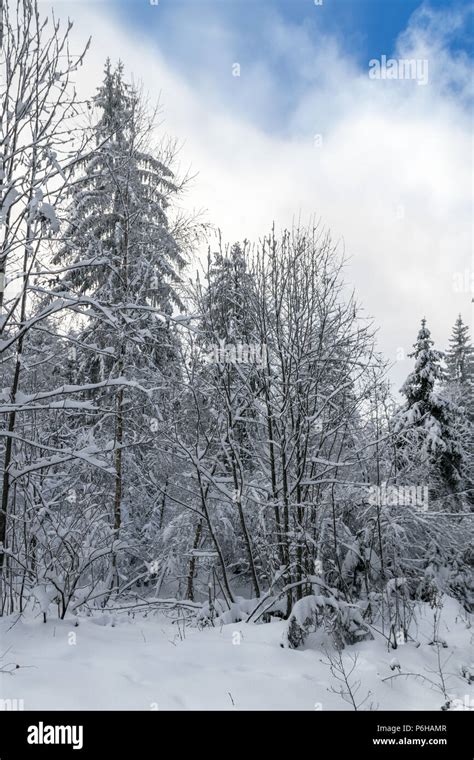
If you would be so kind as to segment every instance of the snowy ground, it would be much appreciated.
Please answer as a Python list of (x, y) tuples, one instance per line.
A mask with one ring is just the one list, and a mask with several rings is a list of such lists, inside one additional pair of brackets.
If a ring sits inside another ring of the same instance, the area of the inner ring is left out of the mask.
[[(187, 628), (183, 638), (169, 619), (157, 615), (132, 619), (123, 614), (114, 616), (98, 614), (92, 618), (80, 618), (77, 628), (73, 619), (62, 621), (51, 619), (44, 625), (39, 617), (0, 619), (0, 666), (4, 668), (9, 663), (21, 665), (12, 674), (0, 674), (0, 698), (23, 700), (24, 710), (51, 709), (126, 709), (147, 710), (230, 709), (313, 710), (352, 709), (330, 688), (339, 686), (331, 674), (323, 650), (309, 647), (298, 651), (281, 648), (280, 643), (285, 623), (280, 621), (264, 625), (238, 623), (202, 630)], [(420, 644), (408, 643), (389, 653), (383, 638), (361, 643), (344, 651), (345, 660), (356, 653), (360, 659), (350, 681), (360, 680), (359, 700), (372, 692), (363, 709), (439, 710), (445, 701), (440, 691), (421, 678), (401, 677), (385, 682), (381, 680), (400, 671), (420, 674), (438, 683), (437, 647), (429, 645), (433, 629), (433, 614), (428, 606), (423, 605), (418, 614), (418, 624), (410, 630)], [(456, 601), (446, 599), (439, 634), (448, 646), (440, 649), (445, 681), (455, 709), (474, 708), (474, 689), (462, 675), (462, 670), (473, 669), (473, 630)]]

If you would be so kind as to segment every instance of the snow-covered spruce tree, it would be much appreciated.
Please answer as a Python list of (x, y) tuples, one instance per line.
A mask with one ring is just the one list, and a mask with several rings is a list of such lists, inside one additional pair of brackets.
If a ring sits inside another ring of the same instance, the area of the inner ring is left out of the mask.
[(401, 475), (409, 467), (423, 478), (423, 483), (429, 486), (430, 497), (438, 508), (447, 510), (460, 509), (465, 491), (466, 465), (466, 438), (468, 433), (465, 414), (460, 406), (442, 390), (443, 376), (442, 353), (433, 348), (430, 332), (423, 318), (411, 358), (415, 359), (415, 366), (400, 390), (407, 399), (395, 418), (395, 431), (397, 435), (398, 470)]
[(229, 249), (223, 250), (220, 238), (218, 251), (208, 253), (205, 290), (197, 285), (196, 289), (201, 305), (201, 319), (200, 328), (209, 342), (213, 343), (217, 337), (225, 343), (250, 341), (253, 333), (253, 323), (249, 300), (252, 289), (252, 276), (248, 268), (248, 241), (233, 244)]
[(463, 323), (462, 316), (458, 314), (449, 343), (449, 348), (445, 355), (447, 367), (444, 389), (448, 396), (462, 408), (466, 416), (465, 425), (467, 429), (466, 441), (467, 455), (467, 497), (470, 504), (474, 506), (474, 352), (469, 334), (469, 327)]
[[(470, 517), (452, 518), (452, 509), (465, 510), (468, 485), (468, 472), (465, 466), (454, 496), (441, 473), (439, 455), (442, 447), (431, 451), (427, 442), (428, 433), (423, 426), (428, 420), (430, 413), (436, 415), (433, 425), (441, 419), (440, 429), (446, 433), (447, 420), (451, 426), (451, 440), (460, 441), (464, 459), (466, 451), (466, 421), (463, 409), (450, 384), (446, 382), (441, 353), (434, 351), (428, 334), (420, 338), (419, 360), (412, 375), (411, 400), (413, 405), (420, 403), (412, 412), (420, 423), (409, 425), (407, 419), (409, 407), (408, 400), (389, 417), (389, 428), (381, 450), (382, 460), (378, 482), (383, 481), (387, 500), (377, 506), (383, 562), (384, 590), (381, 598), (378, 588), (369, 598), (376, 619), (385, 633), (391, 629), (390, 641), (396, 647), (396, 632), (411, 613), (412, 600), (416, 598), (427, 600), (435, 585), (438, 593), (448, 593), (457, 597), (467, 609), (472, 603), (472, 591), (469, 587), (470, 537)], [(429, 486), (428, 500), (415, 504), (403, 486)], [(374, 507), (369, 505), (361, 514), (361, 522), (368, 528)], [(439, 572), (433, 572), (432, 550), (434, 546)], [(425, 377), (424, 393), (420, 392)], [(416, 378), (417, 366), (420, 374)], [(434, 365), (430, 376), (429, 368)]]
[[(64, 243), (55, 258), (55, 263), (69, 268), (58, 288), (90, 297), (90, 310), (82, 313), (74, 331), (74, 340), (78, 346), (77, 383), (105, 383), (105, 389), (93, 391), (94, 402), (103, 410), (95, 425), (96, 435), (112, 443), (114, 475), (112, 512), (115, 534), (118, 539), (124, 516), (135, 515), (141, 501), (136, 492), (142, 475), (140, 463), (155, 439), (153, 421), (166, 413), (166, 386), (179, 374), (172, 314), (181, 305), (177, 290), (179, 271), (185, 263), (177, 229), (173, 229), (168, 216), (168, 205), (180, 190), (174, 179), (169, 163), (171, 156), (162, 156), (152, 145), (154, 115), (148, 116), (143, 99), (138, 92), (125, 82), (121, 63), (114, 70), (107, 60), (104, 80), (92, 102), (97, 119), (93, 127), (96, 143), (95, 154), (81, 166), (72, 190)], [(136, 393), (137, 386), (148, 391)]]
[(252, 470), (249, 431), (254, 414), (253, 402), (258, 376), (257, 367), (262, 355), (263, 347), (257, 344), (254, 328), (254, 281), (248, 266), (248, 245), (246, 241), (233, 245), (224, 251), (219, 238), (219, 249), (213, 255), (209, 254), (205, 290), (198, 285), (195, 292), (200, 318), (201, 342), (208, 359), (201, 375), (203, 386), (207, 384), (209, 397), (216, 414), (216, 421), (220, 427), (218, 451), (215, 456), (220, 466), (216, 476), (229, 479), (231, 490), (230, 514), (234, 513), (236, 521), (236, 532), (240, 539), (235, 548), (234, 567), (239, 568), (248, 574), (255, 596), (260, 596), (260, 586), (246, 509), (247, 480)]
[(461, 315), (458, 315), (449, 340), (450, 347), (446, 353), (446, 361), (448, 370), (447, 374), (449, 382), (460, 386), (463, 391), (468, 395), (472, 392), (473, 385), (472, 370), (472, 361), (473, 349), (469, 334), (469, 327), (463, 323)]
[[(256, 343), (255, 328), (255, 290), (253, 277), (249, 265), (250, 247), (247, 240), (224, 249), (219, 234), (219, 248), (211, 255), (209, 250), (204, 289), (198, 279), (193, 291), (193, 297), (200, 316), (199, 326), (200, 336), (199, 342), (205, 353), (207, 372), (214, 374), (221, 384), (221, 396), (228, 414), (232, 414), (229, 404), (231, 397), (234, 410), (240, 408), (237, 417), (252, 414), (252, 402), (257, 380), (256, 368), (264, 352), (264, 345)], [(239, 449), (235, 454), (240, 460), (248, 460), (249, 450), (247, 435), (248, 422), (236, 418), (232, 423), (232, 440)], [(222, 456), (227, 460), (234, 455), (228, 452)]]
[[(192, 310), (199, 315), (196, 334), (189, 335), (183, 344), (184, 385), (175, 405), (174, 427), (169, 436), (175, 460), (182, 462), (187, 475), (171, 482), (172, 493), (170, 499), (188, 508), (188, 515), (177, 514), (172, 518), (174, 526), (182, 525), (185, 518), (192, 527), (187, 549), (184, 553), (182, 571), (187, 577), (186, 597), (190, 599), (198, 598), (203, 592), (208, 596), (207, 584), (213, 555), (223, 593), (229, 604), (235, 600), (229, 584), (229, 574), (233, 573), (241, 587), (250, 584), (256, 597), (260, 594), (259, 579), (252, 539), (256, 513), (248, 503), (248, 481), (252, 468), (249, 455), (248, 418), (253, 412), (252, 400), (254, 396), (257, 357), (248, 356), (254, 347), (252, 332), (252, 279), (245, 256), (246, 243), (224, 250), (219, 240), (219, 251), (209, 256), (204, 286), (199, 278), (189, 286)], [(174, 530), (169, 534), (173, 545), (183, 544), (183, 536)]]

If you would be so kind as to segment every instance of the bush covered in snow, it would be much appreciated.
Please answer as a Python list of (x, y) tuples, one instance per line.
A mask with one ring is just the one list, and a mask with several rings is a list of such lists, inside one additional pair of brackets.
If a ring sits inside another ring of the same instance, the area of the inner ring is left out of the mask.
[(213, 599), (203, 604), (197, 615), (197, 621), (198, 625), (203, 626), (212, 625), (216, 623), (221, 624), (227, 624), (245, 621), (254, 611), (259, 604), (260, 600), (256, 599), (246, 599), (242, 597), (236, 597), (235, 601), (227, 605), (219, 598)]
[(363, 621), (360, 609), (355, 605), (349, 604), (332, 596), (310, 595), (296, 602), (291, 612), (285, 633), (284, 644), (295, 649), (303, 645), (309, 634), (321, 629), (329, 635), (336, 649), (343, 649), (346, 645), (350, 645), (362, 640), (373, 638), (369, 628)]

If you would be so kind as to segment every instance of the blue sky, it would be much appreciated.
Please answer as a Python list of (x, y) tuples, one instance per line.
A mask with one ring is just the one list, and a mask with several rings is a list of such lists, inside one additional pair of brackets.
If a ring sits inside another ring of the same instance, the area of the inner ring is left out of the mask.
[[(186, 52), (179, 44), (181, 30), (183, 39), (189, 40), (189, 27), (200, 17), (207, 20), (211, 17), (222, 24), (231, 25), (237, 30), (246, 52), (251, 51), (255, 57), (272, 55), (265, 42), (265, 27), (269, 17), (276, 14), (288, 25), (304, 26), (316, 40), (321, 32), (331, 34), (343, 41), (346, 51), (350, 50), (355, 59), (363, 66), (370, 58), (393, 53), (397, 37), (406, 28), (411, 14), (424, 4), (418, 0), (323, 0), (322, 6), (315, 6), (314, 0), (159, 0), (157, 7), (146, 0), (112, 0), (111, 7), (118, 17), (139, 30), (146, 36), (153, 39), (167, 55), (178, 63)], [(472, 56), (473, 52), (473, 26), (465, 27), (449, 42), (453, 49), (462, 49)], [(470, 0), (429, 0), (429, 6), (435, 10), (452, 9), (471, 5)], [(205, 45), (207, 39), (197, 37), (194, 49), (200, 51), (199, 65), (205, 65), (208, 52)]]
[[(182, 23), (183, 11), (191, 14), (191, 18), (201, 14), (207, 16), (212, 14), (215, 18), (233, 23), (248, 38), (249, 46), (265, 38), (265, 21), (269, 13), (278, 13), (287, 24), (305, 25), (316, 37), (320, 29), (340, 37), (350, 46), (354, 55), (361, 63), (382, 53), (391, 54), (398, 34), (404, 30), (412, 13), (423, 3), (418, 0), (323, 0), (322, 6), (315, 6), (314, 0), (159, 0), (159, 8), (144, 0), (113, 0), (114, 11), (148, 36), (152, 36), (167, 54), (180, 59), (184, 51), (175, 45), (179, 37), (179, 28), (177, 24)], [(455, 46), (462, 47), (472, 55), (472, 28), (463, 30), (458, 39), (451, 43)], [(469, 0), (430, 0), (429, 5), (436, 9), (450, 8), (469, 5)], [(201, 52), (204, 60), (207, 51), (202, 47)]]
[[(344, 56), (362, 71), (367, 69), (369, 59), (394, 55), (398, 38), (407, 27), (413, 14), (423, 4), (418, 0), (323, 0), (323, 6), (316, 6), (313, 0), (159, 0), (158, 5), (153, 5), (147, 0), (109, 0), (110, 13), (133, 34), (156, 47), (172, 67), (194, 86), (204, 84), (220, 98), (228, 86), (228, 68), (234, 62), (239, 62), (242, 68), (256, 72), (271, 70), (273, 91), (262, 109), (252, 109), (249, 103), (249, 90), (236, 93), (231, 106), (249, 115), (260, 126), (270, 131), (281, 132), (285, 116), (293, 112), (298, 101), (322, 76), (320, 65), (312, 73), (310, 64), (304, 72), (296, 55), (283, 44), (275, 46), (275, 36), (270, 32), (278, 25), (317, 47), (322, 38), (329, 39), (343, 51)], [(465, 23), (451, 34), (445, 44), (452, 54), (473, 55), (472, 17), (471, 24)], [(430, 0), (429, 7), (437, 12), (470, 6), (468, 0)]]

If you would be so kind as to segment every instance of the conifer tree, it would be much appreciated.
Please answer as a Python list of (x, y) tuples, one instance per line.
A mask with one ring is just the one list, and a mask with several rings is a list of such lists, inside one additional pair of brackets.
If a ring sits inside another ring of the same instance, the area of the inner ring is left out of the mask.
[(472, 387), (472, 358), (473, 350), (469, 335), (469, 328), (464, 324), (460, 313), (453, 327), (451, 338), (449, 340), (450, 346), (446, 354), (446, 359), (448, 370), (448, 378), (449, 382), (459, 384), (464, 390), (469, 391)]
[(401, 457), (398, 463), (399, 470), (406, 469), (407, 463), (418, 468), (420, 476), (429, 479), (430, 491), (437, 498), (448, 496), (456, 497), (464, 492), (466, 469), (466, 457), (465, 444), (467, 432), (465, 416), (461, 407), (443, 390), (442, 383), (444, 375), (442, 365), (443, 353), (433, 348), (434, 344), (426, 324), (426, 319), (422, 319), (413, 353), (409, 354), (415, 361), (414, 369), (409, 375), (401, 390), (407, 400), (397, 416), (395, 427), (399, 437), (398, 442)]
[(465, 424), (467, 431), (466, 439), (467, 457), (467, 476), (468, 486), (467, 491), (469, 503), (474, 505), (474, 476), (473, 472), (474, 440), (474, 353), (470, 339), (468, 326), (464, 325), (461, 315), (458, 315), (449, 341), (450, 345), (446, 355), (447, 370), (445, 387), (446, 391), (464, 411), (466, 417)]
[[(168, 205), (180, 190), (167, 163), (156, 156), (151, 143), (154, 120), (148, 116), (141, 95), (124, 81), (122, 63), (114, 69), (107, 60), (103, 82), (92, 102), (98, 117), (94, 127), (96, 150), (81, 166), (81, 172), (73, 186), (64, 242), (54, 261), (68, 270), (57, 289), (90, 296), (90, 307), (74, 327), (74, 341), (81, 348), (76, 361), (77, 383), (106, 383), (102, 390), (93, 389), (94, 403), (106, 412), (96, 430), (113, 441), (115, 478), (113, 520), (117, 538), (121, 528), (125, 501), (132, 488), (124, 488), (126, 448), (133, 442), (137, 453), (129, 456), (129, 478), (140, 469), (135, 459), (141, 456), (150, 440), (150, 420), (163, 415), (166, 379), (179, 374), (176, 332), (173, 328), (172, 313), (182, 305), (178, 294), (179, 272), (185, 262), (181, 246), (168, 218)], [(161, 389), (137, 396), (133, 386)], [(135, 508), (136, 494), (133, 503), (125, 505), (127, 515)]]

